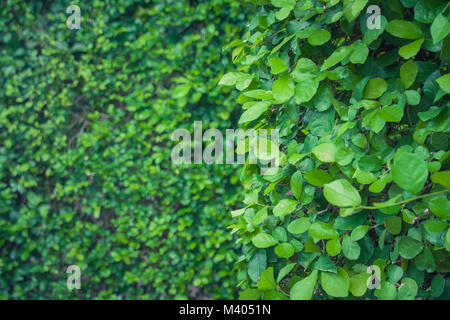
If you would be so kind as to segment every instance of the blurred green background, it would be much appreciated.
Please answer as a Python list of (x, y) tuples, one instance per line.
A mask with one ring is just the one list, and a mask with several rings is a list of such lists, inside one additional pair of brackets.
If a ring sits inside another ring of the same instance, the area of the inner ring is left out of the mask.
[[(194, 120), (202, 120), (204, 128), (234, 128), (236, 123), (235, 97), (231, 90), (215, 86), (223, 74), (233, 69), (230, 53), (221, 51), (224, 45), (239, 36), (247, 19), (245, 9), (233, 0), (201, 0), (23, 1), (2, 1), (0, 21), (0, 299), (113, 299), (234, 298), (237, 280), (232, 269), (236, 256), (232, 237), (226, 227), (230, 221), (229, 211), (235, 207), (239, 197), (237, 168), (229, 165), (195, 165), (176, 167), (170, 162), (171, 134), (177, 128), (192, 130)], [(66, 268), (73, 263), (81, 268), (81, 289), (70, 291), (66, 285)], [(82, 20), (80, 30), (68, 30), (66, 8), (72, 4), (80, 6)]]

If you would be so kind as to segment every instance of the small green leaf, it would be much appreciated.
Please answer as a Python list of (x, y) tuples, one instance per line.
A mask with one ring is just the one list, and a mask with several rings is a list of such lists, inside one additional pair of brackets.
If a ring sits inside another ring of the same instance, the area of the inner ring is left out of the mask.
[(313, 169), (313, 170), (306, 172), (304, 175), (305, 180), (310, 184), (314, 186), (322, 186), (327, 183), (331, 182), (332, 180), (331, 176), (324, 170), (320, 169)]
[(259, 290), (272, 290), (276, 288), (276, 284), (274, 278), (274, 272), (273, 267), (270, 267), (267, 269), (262, 273), (257, 285)]
[(389, 217), (384, 221), (387, 231), (394, 235), (400, 234), (402, 226), (402, 221), (401, 217), (397, 216), (392, 216), (394, 217)]
[(403, 258), (407, 259), (411, 259), (417, 256), (423, 249), (423, 244), (419, 241), (408, 236), (406, 236), (401, 239), (398, 244), (399, 253)]
[(421, 38), (399, 48), (399, 55), (404, 59), (409, 59), (415, 56), (419, 51), (421, 47), (423, 42), (424, 42), (424, 38)]
[(352, 230), (351, 239), (353, 241), (358, 241), (360, 240), (366, 235), (370, 228), (368, 225), (361, 225)]
[(270, 235), (265, 233), (261, 233), (256, 235), (252, 238), (252, 243), (258, 248), (265, 248), (273, 246), (277, 244), (278, 242), (277, 240)]
[(342, 244), (342, 249), (344, 256), (350, 260), (355, 260), (359, 258), (361, 251), (361, 249), (358, 243), (350, 239), (352, 238), (348, 237), (347, 235), (343, 237)]
[(306, 232), (309, 228), (311, 224), (310, 223), (308, 218), (304, 217), (292, 221), (288, 226), (287, 229), (290, 233), (295, 234), (300, 234)]
[(386, 28), (386, 31), (390, 33), (392, 35), (399, 38), (408, 39), (417, 39), (423, 37), (423, 33), (417, 24), (414, 23), (414, 22), (402, 20), (393, 20), (391, 21), (390, 21)]
[(420, 155), (407, 152), (403, 152), (395, 159), (391, 169), (393, 180), (399, 187), (412, 193), (417, 194), (422, 190), (424, 186), (428, 176), (428, 168), (425, 162)]
[(381, 78), (375, 78), (369, 80), (365, 88), (364, 87), (364, 91), (363, 95), (365, 99), (374, 99), (378, 98), (383, 95), (383, 94), (387, 89), (387, 84), (385, 80)]
[(287, 215), (288, 215), (294, 211), (297, 205), (297, 201), (289, 199), (283, 199), (278, 202), (276, 206), (274, 207), (273, 212), (276, 217), (283, 217)]
[(278, 274), (276, 282), (278, 283), (295, 267), (296, 263), (290, 263), (288, 264), (282, 268), (280, 270)]
[(292, 287), (290, 291), (290, 296), (291, 300), (310, 300), (312, 297), (316, 286), (318, 274), (318, 270), (313, 270), (310, 275), (303, 279), (295, 283)]
[(321, 272), (320, 277), (320, 282), (321, 286), (325, 292), (329, 295), (333, 297), (347, 297), (349, 292), (350, 281), (347, 273), (343, 268), (338, 268), (338, 273), (325, 272)]
[(343, 207), (352, 207), (357, 206), (361, 204), (361, 198), (358, 191), (345, 179), (339, 179), (324, 185), (324, 195), (327, 201), (332, 204), (336, 206)]
[(240, 124), (248, 122), (255, 120), (261, 116), (269, 107), (272, 103), (268, 101), (260, 101), (258, 102), (257, 102), (243, 113), (239, 121), (239, 125)]
[(275, 100), (279, 103), (283, 103), (288, 101), (294, 94), (295, 85), (294, 83), (290, 78), (288, 74), (283, 74), (283, 75), (278, 78), (278, 79), (274, 81), (272, 88), (272, 93)]
[(284, 258), (288, 259), (289, 258), (293, 255), (295, 251), (293, 245), (289, 243), (281, 243), (276, 246), (274, 250), (277, 255)]
[(332, 143), (322, 143), (313, 148), (312, 152), (320, 161), (325, 162), (335, 162), (335, 160), (336, 146)]
[(335, 229), (329, 224), (319, 221), (315, 221), (310, 227), (308, 231), (311, 236), (317, 239), (331, 239), (339, 237), (339, 235)]
[(442, 76), (437, 79), (436, 80), (436, 81), (444, 92), (446, 93), (450, 93), (450, 73), (449, 73)]
[(330, 40), (331, 36), (330, 32), (324, 29), (319, 29), (321, 30), (316, 30), (311, 33), (307, 39), (308, 43), (314, 46), (318, 46), (322, 45)]
[(282, 58), (276, 57), (271, 57), (268, 62), (271, 68), (271, 73), (276, 75), (285, 71), (289, 68), (288, 67)]
[(302, 187), (303, 179), (302, 175), (300, 171), (296, 171), (291, 177), (290, 182), (291, 189), (294, 196), (299, 200), (301, 196), (302, 191)]
[(416, 63), (412, 60), (408, 60), (408, 62), (407, 62), (401, 66), (400, 71), (400, 77), (405, 89), (408, 89), (415, 81), (418, 71), (418, 67)]
[(335, 238), (328, 241), (327, 241), (326, 245), (326, 249), (327, 253), (331, 256), (335, 256), (340, 253), (342, 249), (339, 238)]
[(433, 44), (436, 44), (447, 36), (450, 32), (450, 25), (448, 17), (443, 16), (440, 12), (435, 18), (431, 26), (430, 31), (432, 36), (433, 42)]

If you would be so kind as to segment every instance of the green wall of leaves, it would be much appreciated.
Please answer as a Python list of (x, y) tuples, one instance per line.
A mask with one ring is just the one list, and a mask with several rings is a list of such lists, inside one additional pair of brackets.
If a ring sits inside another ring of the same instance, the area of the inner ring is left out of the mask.
[[(450, 269), (450, 202), (447, 197), (450, 188), (449, 153), (450, 110), (449, 106), (450, 82), (449, 64), (450, 52), (449, 2), (442, 0), (393, 0), (386, 1), (350, 0), (250, 0), (258, 11), (249, 22), (245, 36), (229, 42), (238, 69), (222, 77), (220, 84), (237, 88), (241, 93), (237, 100), (242, 106), (243, 112), (239, 122), (246, 128), (280, 130), (281, 167), (261, 175), (258, 165), (247, 163), (241, 177), (246, 193), (244, 208), (233, 212), (234, 222), (231, 226), (242, 246), (242, 257), (235, 263), (240, 275), (241, 299), (415, 299), (450, 298), (450, 283), (447, 276)], [(377, 5), (381, 12), (379, 28), (368, 28), (367, 22), (370, 16), (366, 9), (371, 5)], [(370, 275), (366, 270), (371, 266), (380, 270), (378, 289), (368, 288), (367, 281)]]
[[(232, 166), (194, 166), (174, 167), (170, 161), (170, 134), (177, 128), (191, 129), (194, 120), (202, 120), (205, 128), (233, 128), (235, 95), (230, 88), (219, 88), (216, 84), (225, 71), (232, 69), (231, 60), (221, 48), (241, 32), (241, 25), (247, 21), (244, 9), (231, 0), (214, 0), (98, 1), (86, 2), (48, 1), (3, 1), (0, 18), (0, 297), (11, 299), (99, 298), (108, 299), (154, 299), (210, 297), (232, 298), (235, 280), (231, 266), (236, 259), (232, 237), (225, 227), (231, 221), (228, 213), (239, 198), (238, 178)], [(69, 291), (66, 286), (66, 267), (73, 264), (81, 266), (81, 290)], [(70, 4), (80, 5), (82, 19), (80, 30), (68, 30), (66, 8)]]

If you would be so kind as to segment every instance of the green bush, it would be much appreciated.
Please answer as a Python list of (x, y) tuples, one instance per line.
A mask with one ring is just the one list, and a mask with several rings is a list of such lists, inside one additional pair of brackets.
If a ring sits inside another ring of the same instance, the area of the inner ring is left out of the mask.
[[(447, 195), (450, 188), (449, 151), (450, 112), (449, 108), (450, 76), (448, 68), (450, 42), (449, 3), (443, 0), (398, 0), (394, 1), (340, 0), (252, 0), (258, 9), (242, 39), (230, 42), (238, 70), (225, 75), (220, 82), (225, 85), (235, 85), (242, 92), (237, 100), (245, 111), (240, 121), (245, 128), (278, 129), (280, 133), (280, 167), (261, 175), (257, 164), (246, 163), (241, 179), (246, 190), (245, 210), (234, 211), (233, 231), (238, 233), (243, 255), (236, 263), (239, 275), (242, 299), (326, 299), (330, 298), (379, 299), (448, 298), (450, 281), (445, 278), (450, 269), (450, 202)], [(377, 5), (381, 12), (379, 28), (373, 28), (372, 13), (367, 13), (368, 5)], [(380, 269), (379, 276), (371, 276), (368, 268)], [(381, 283), (377, 290), (376, 277)]]
[[(105, 299), (153, 299), (211, 297), (231, 298), (236, 283), (230, 266), (236, 258), (232, 237), (225, 228), (230, 222), (227, 212), (232, 209), (239, 196), (235, 168), (228, 166), (194, 166), (174, 167), (170, 161), (171, 133), (178, 128), (190, 129), (194, 120), (202, 120), (205, 127), (224, 128), (232, 127), (235, 95), (217, 86), (218, 79), (230, 68), (231, 60), (221, 50), (241, 29), (240, 25), (246, 21), (244, 10), (231, 0), (96, 1), (69, 3), (80, 6), (82, 20), (80, 30), (69, 30), (66, 25), (68, 1), (8, 1), (2, 5), (0, 17), (1, 66), (0, 107), (0, 297), (10, 299), (100, 298)], [(81, 290), (68, 291), (66, 268), (73, 263), (81, 268)]]

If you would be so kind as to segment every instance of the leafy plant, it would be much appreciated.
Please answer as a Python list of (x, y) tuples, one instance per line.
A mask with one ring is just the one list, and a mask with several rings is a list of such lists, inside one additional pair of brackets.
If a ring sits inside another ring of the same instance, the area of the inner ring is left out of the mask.
[[(203, 120), (204, 127), (229, 128), (237, 120), (233, 114), (235, 95), (227, 88), (217, 88), (217, 81), (233, 65), (221, 48), (242, 28), (246, 11), (232, 1), (224, 0), (200, 1), (161, 0), (153, 1), (116, 0), (69, 2), (80, 7), (82, 20), (79, 30), (69, 30), (66, 25), (68, 1), (8, 1), (3, 3), (0, 22), (0, 195), (0, 298), (6, 299), (122, 299), (231, 298), (235, 289), (234, 273), (229, 266), (236, 258), (232, 237), (223, 226), (231, 221), (226, 212), (234, 207), (238, 197), (236, 169), (230, 166), (174, 166), (171, 162), (171, 134), (176, 129), (189, 127), (196, 120)], [(78, 265), (81, 270), (81, 289), (70, 291), (66, 286), (68, 265)]]
[[(230, 226), (239, 236), (237, 242), (242, 244), (242, 255), (235, 265), (239, 272), (242, 299), (314, 299), (335, 298), (358, 299), (404, 299), (448, 297), (450, 281), (445, 278), (450, 269), (449, 188), (449, 136), (450, 124), (448, 59), (450, 50), (449, 5), (447, 1), (405, 0), (396, 1), (312, 0), (251, 0), (257, 9), (243, 37), (230, 43), (233, 59), (239, 66), (237, 71), (225, 74), (221, 81), (222, 85), (234, 85), (242, 93), (237, 99), (244, 109), (240, 122), (244, 128), (278, 129), (280, 133), (280, 167), (262, 175), (257, 164), (246, 162), (241, 178), (246, 194), (244, 208), (234, 213), (234, 223)], [(378, 28), (367, 21), (374, 19), (366, 9), (375, 4), (381, 11)], [(378, 289), (374, 289), (366, 283), (373, 280), (367, 268), (380, 269)], [(252, 80), (227, 82), (231, 78)], [(254, 92), (265, 93), (255, 97)]]

